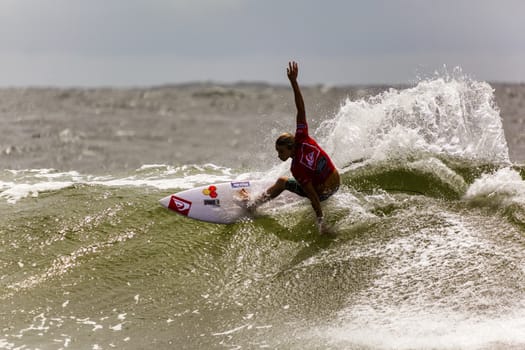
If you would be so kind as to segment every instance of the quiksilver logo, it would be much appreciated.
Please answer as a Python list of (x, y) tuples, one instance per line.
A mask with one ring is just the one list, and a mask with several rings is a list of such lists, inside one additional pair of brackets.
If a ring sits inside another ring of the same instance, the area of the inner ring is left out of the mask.
[(173, 196), (172, 196), (170, 201), (169, 208), (170, 209), (174, 211), (183, 215), (188, 215), (190, 209), (192, 204), (191, 202), (179, 197)]
[(319, 156), (320, 152), (320, 151), (315, 145), (311, 145), (306, 143), (304, 143), (301, 150), (302, 154), (300, 159), (300, 163), (304, 165), (308, 168), (314, 170), (315, 170), (315, 165)]
[(306, 160), (309, 167), (313, 167), (313, 166), (315, 159), (315, 152), (313, 151), (306, 155)]
[(190, 205), (179, 200), (175, 199), (174, 198), (175, 205), (176, 203), (177, 210), (184, 211), (182, 210), (186, 210), (190, 208)]

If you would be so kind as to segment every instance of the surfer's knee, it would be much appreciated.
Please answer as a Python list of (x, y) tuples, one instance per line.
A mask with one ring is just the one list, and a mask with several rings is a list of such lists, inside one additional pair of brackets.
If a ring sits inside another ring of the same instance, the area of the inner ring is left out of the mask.
[(269, 198), (274, 198), (276, 197), (286, 189), (286, 185), (288, 178), (286, 177), (282, 177), (278, 178), (274, 185), (271, 186), (266, 192)]
[(288, 177), (284, 176), (281, 177), (277, 179), (279, 180), (276, 181), (276, 185), (279, 189), (284, 190), (286, 189), (286, 184), (288, 180)]

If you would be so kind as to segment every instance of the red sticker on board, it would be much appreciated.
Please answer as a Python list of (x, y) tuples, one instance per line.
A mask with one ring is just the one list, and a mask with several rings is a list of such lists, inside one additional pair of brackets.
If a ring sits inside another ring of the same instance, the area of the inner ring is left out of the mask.
[(183, 215), (187, 216), (191, 207), (192, 203), (192, 202), (186, 200), (173, 195), (174, 196), (171, 196), (170, 202), (168, 208), (182, 215)]
[(216, 191), (217, 191), (217, 187), (213, 185), (212, 185), (207, 188), (203, 189), (202, 193), (206, 196), (210, 196), (212, 198), (217, 198), (218, 195)]

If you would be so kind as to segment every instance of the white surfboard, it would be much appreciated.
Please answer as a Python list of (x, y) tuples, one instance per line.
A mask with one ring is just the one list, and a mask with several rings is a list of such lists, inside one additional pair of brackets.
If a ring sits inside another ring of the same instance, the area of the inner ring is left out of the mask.
[(273, 181), (263, 180), (256, 180), (254, 181), (235, 181), (204, 186), (191, 189), (176, 193), (165, 197), (159, 200), (160, 204), (164, 207), (178, 214), (191, 218), (203, 221), (222, 224), (229, 224), (251, 216), (246, 207), (246, 198), (254, 198), (273, 184)]

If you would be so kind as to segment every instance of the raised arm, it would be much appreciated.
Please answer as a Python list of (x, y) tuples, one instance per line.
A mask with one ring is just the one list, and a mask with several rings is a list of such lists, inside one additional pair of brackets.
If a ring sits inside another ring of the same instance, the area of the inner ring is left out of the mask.
[(298, 71), (298, 64), (294, 61), (289, 63), (289, 67), (287, 69), (287, 75), (290, 81), (294, 94), (295, 102), (297, 110), (297, 121), (296, 119), (297, 124), (306, 124), (306, 118), (304, 101), (297, 81)]

